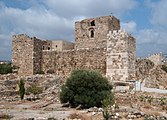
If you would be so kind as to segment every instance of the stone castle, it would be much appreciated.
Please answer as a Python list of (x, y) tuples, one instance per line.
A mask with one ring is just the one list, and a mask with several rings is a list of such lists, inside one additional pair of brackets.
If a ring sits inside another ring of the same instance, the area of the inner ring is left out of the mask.
[(112, 81), (126, 81), (135, 79), (135, 73), (136, 51), (136, 42), (134, 38), (125, 31), (120, 30), (120, 20), (113, 16), (101, 16), (103, 17), (92, 18), (83, 20), (75, 23), (75, 42), (73, 43), (65, 41), (59, 40), (52, 41), (46, 40), (41, 40), (35, 37), (30, 37), (24, 34), (16, 35), (12, 35), (12, 64), (19, 67), (18, 71), (18, 75), (23, 76), (27, 76), (32, 75), (38, 73), (42, 71), (46, 73), (51, 72), (58, 75), (64, 75), (68, 76), (72, 70), (77, 69), (85, 69), (96, 70), (105, 75)]

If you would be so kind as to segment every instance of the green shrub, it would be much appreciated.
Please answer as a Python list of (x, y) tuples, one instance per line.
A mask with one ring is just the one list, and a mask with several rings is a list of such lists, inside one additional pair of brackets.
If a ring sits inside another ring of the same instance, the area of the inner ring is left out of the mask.
[(44, 71), (40, 70), (35, 73), (37, 74), (45, 74)]
[(24, 98), (25, 90), (24, 84), (24, 80), (22, 79), (21, 78), (19, 85), (19, 92), (21, 100)]
[(115, 109), (114, 102), (115, 104), (114, 94), (112, 94), (108, 95), (102, 102), (102, 105), (103, 109), (102, 113), (105, 120), (109, 120), (110, 116), (114, 113), (113, 109)]
[(0, 64), (0, 74), (5, 74), (12, 73), (12, 68), (11, 64)]
[(58, 120), (56, 118), (52, 117), (51, 117), (46, 120)]
[(50, 69), (46, 72), (49, 74), (51, 74), (55, 73), (54, 70)]
[(161, 69), (165, 71), (166, 73), (167, 71), (167, 66), (166, 65), (162, 65)]
[(6, 114), (2, 114), (4, 113), (0, 114), (0, 119), (3, 119), (1, 120), (5, 119), (9, 119), (13, 118), (13, 116)]
[(27, 89), (27, 93), (31, 93), (35, 95), (34, 96), (43, 92), (43, 91), (42, 87), (39, 87), (35, 85), (33, 85), (28, 88)]
[(65, 103), (69, 102), (73, 107), (75, 107), (79, 105), (82, 105), (83, 108), (87, 108), (95, 106), (99, 107), (103, 105), (102, 104), (101, 101), (107, 97), (111, 92), (112, 86), (108, 83), (107, 79), (97, 72), (93, 71), (81, 70), (74, 70), (71, 74), (71, 75), (67, 80), (65, 85), (61, 87), (60, 98), (61, 103)]

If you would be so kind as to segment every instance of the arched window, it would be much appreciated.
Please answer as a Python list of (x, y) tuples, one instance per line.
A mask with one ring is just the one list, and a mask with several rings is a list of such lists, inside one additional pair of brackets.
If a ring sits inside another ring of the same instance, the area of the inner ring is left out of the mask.
[(42, 49), (45, 50), (45, 46), (42, 46)]
[(90, 37), (93, 38), (94, 36), (94, 32), (93, 28), (90, 32)]
[(91, 26), (95, 26), (95, 20), (94, 20), (92, 21), (91, 22)]

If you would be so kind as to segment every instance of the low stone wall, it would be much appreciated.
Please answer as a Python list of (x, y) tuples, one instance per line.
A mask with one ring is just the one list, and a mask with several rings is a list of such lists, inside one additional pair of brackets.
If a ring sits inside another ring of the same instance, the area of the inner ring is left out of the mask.
[(16, 74), (0, 74), (0, 80), (9, 80), (18, 78), (18, 75)]
[(68, 76), (72, 70), (77, 69), (87, 69), (96, 70), (105, 75), (106, 71), (106, 50), (105, 48), (99, 49), (101, 48), (95, 48), (93, 49), (87, 49), (73, 50), (69, 50), (60, 52), (52, 51), (43, 51), (42, 60), (42, 70), (46, 73), (48, 72), (46, 71), (51, 71), (57, 74), (58, 75), (63, 75)]

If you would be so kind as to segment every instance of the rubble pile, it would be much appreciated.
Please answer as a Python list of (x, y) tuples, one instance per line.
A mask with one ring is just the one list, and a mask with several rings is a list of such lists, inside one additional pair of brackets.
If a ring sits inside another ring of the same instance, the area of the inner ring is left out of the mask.
[(138, 59), (136, 62), (136, 80), (140, 80), (142, 83), (144, 80), (145, 84), (145, 87), (151, 88), (166, 89), (167, 89), (167, 73), (160, 68), (162, 67), (158, 65), (154, 65), (154, 63), (147, 59)]
[(58, 97), (61, 85), (64, 83), (64, 79), (63, 77), (49, 74), (45, 75), (41, 75), (37, 74), (38, 75), (29, 76), (29, 77), (13, 79), (9, 80), (0, 80), (0, 100), (15, 101), (16, 101), (20, 100), (19, 93), (19, 83), (20, 79), (23, 79), (25, 82), (25, 89), (33, 85), (40, 87), (43, 89), (43, 92), (37, 96), (31, 95), (33, 94), (28, 95), (28, 94), (25, 95), (25, 99), (31, 100), (35, 100), (34, 96), (35, 97), (39, 97), (37, 98), (46, 101), (48, 101), (53, 100), (51, 101), (59, 102), (59, 101)]

